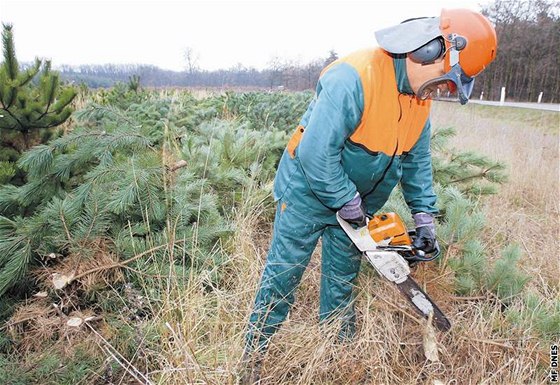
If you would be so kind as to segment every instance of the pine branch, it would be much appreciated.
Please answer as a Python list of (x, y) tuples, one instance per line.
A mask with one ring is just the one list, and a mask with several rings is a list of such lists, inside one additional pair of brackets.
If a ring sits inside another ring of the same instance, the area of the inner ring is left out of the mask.
[(18, 197), (19, 189), (15, 186), (9, 185), (5, 185), (0, 187), (0, 216), (6, 215), (10, 212), (18, 208), (19, 206)]
[(14, 129), (19, 127), (20, 128), (19, 131), (23, 131), (24, 126), (23, 124), (18, 117), (13, 114), (12, 111), (9, 110), (9, 105), (8, 107), (5, 105), (3, 100), (0, 100), (0, 105), (1, 103), (2, 107), (0, 110), (6, 113), (17, 123), (12, 129)]
[(21, 246), (16, 249), (11, 250), (10, 254), (11, 258), (4, 264), (0, 270), (0, 296), (2, 296), (13, 284), (21, 279), (27, 271), (29, 265), (32, 259), (32, 255), (30, 241), (22, 237), (13, 240), (13, 242)]
[(70, 87), (61, 91), (60, 95), (56, 101), (53, 105), (52, 110), (53, 113), (60, 114), (74, 99), (77, 95), (76, 89)]
[(122, 111), (115, 107), (109, 106), (103, 106), (98, 104), (92, 103), (86, 108), (76, 113), (76, 119), (81, 120), (86, 120), (91, 119), (97, 114), (101, 116), (106, 116), (110, 115), (116, 118), (117, 122), (123, 122), (128, 123), (131, 127), (140, 128), (141, 124), (137, 121), (132, 120), (131, 118), (123, 114)]
[(54, 150), (51, 146), (45, 145), (39, 145), (27, 152), (18, 160), (18, 166), (22, 169), (28, 172), (29, 178), (35, 179), (48, 173), (52, 167), (54, 158)]
[(520, 293), (530, 278), (526, 275), (517, 269), (517, 263), (521, 256), (521, 249), (516, 245), (511, 245), (502, 250), (502, 256), (496, 262), (486, 278), (488, 290), (495, 293), (498, 297), (504, 301), (509, 301), (514, 297)]
[(33, 66), (25, 71), (20, 77), (20, 79), (17, 85), (18, 88), (22, 87), (26, 85), (37, 75), (39, 70), (42, 63), (41, 59), (35, 58), (35, 62)]
[(22, 234), (17, 234), (24, 219), (18, 218), (14, 221), (0, 215), (0, 296), (2, 296), (12, 285), (23, 277), (27, 270), (32, 258), (31, 244), (31, 240)]
[(57, 150), (61, 151), (75, 144), (84, 143), (89, 140), (96, 139), (96, 144), (98, 147), (100, 141), (106, 144), (108, 148), (113, 149), (132, 144), (136, 145), (140, 148), (152, 148), (152, 144), (149, 138), (137, 133), (128, 131), (113, 133), (109, 133), (105, 131), (88, 131), (84, 132), (76, 132), (57, 139), (48, 144)]
[(10, 80), (15, 81), (18, 75), (19, 67), (16, 57), (15, 52), (15, 48), (13, 39), (12, 24), (3, 23), (3, 28), (2, 37), (4, 49), (4, 68), (5, 68)]
[(480, 178), (485, 178), (488, 174), (489, 172), (493, 170), (502, 168), (502, 166), (498, 164), (496, 164), (488, 168), (477, 174), (470, 175), (462, 178), (456, 179), (449, 181), (450, 184), (463, 182), (469, 180)]
[(44, 76), (49, 76), (45, 79), (41, 79), (43, 84), (45, 84), (42, 93), (43, 99), (43, 103), (46, 104), (44, 111), (35, 121), (39, 121), (45, 116), (49, 113), (49, 109), (55, 98), (55, 94), (58, 83), (58, 76), (54, 74), (50, 75), (45, 74)]

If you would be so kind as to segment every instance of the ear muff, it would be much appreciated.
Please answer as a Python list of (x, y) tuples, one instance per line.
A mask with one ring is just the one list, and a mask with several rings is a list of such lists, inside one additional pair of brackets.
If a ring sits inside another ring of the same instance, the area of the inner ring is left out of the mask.
[(422, 64), (423, 65), (431, 64), (445, 53), (445, 45), (443, 39), (438, 37), (438, 38), (432, 40), (427, 43), (419, 48), (409, 53), (408, 56), (413, 62)]

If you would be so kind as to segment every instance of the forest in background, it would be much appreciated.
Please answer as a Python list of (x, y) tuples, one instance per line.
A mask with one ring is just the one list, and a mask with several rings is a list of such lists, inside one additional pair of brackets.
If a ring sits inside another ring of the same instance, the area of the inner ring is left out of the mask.
[[(501, 87), (506, 87), (508, 100), (536, 102), (540, 93), (543, 92), (542, 102), (558, 103), (560, 92), (560, 73), (558, 64), (560, 36), (560, 11), (559, 2), (554, 0), (535, 0), (513, 1), (497, 0), (483, 8), (482, 12), (495, 24), (499, 42), (498, 54), (494, 63), (477, 78), (473, 95), (478, 98), (484, 91), (484, 99), (495, 100), (500, 98)], [(74, 66), (62, 65), (59, 69), (63, 79), (79, 84), (83, 83), (91, 88), (109, 87), (118, 82), (128, 82), (132, 76), (138, 76), (142, 85), (148, 87), (191, 87), (265, 89), (279, 89), (299, 90), (314, 89), (321, 70), (326, 65), (339, 57), (335, 51), (331, 51), (324, 57), (305, 63), (276, 57), (271, 59), (267, 68), (261, 69), (249, 68), (240, 63), (232, 68), (209, 71), (198, 67), (195, 52), (188, 48), (185, 53), (185, 70), (181, 72), (161, 69), (155, 66), (135, 64), (127, 65), (88, 65)]]

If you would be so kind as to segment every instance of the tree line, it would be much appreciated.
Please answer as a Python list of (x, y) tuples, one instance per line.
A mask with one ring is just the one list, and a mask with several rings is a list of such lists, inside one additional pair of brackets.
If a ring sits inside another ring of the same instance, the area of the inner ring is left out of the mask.
[[(484, 99), (496, 100), (500, 98), (501, 88), (506, 87), (507, 98), (511, 100), (524, 101), (537, 101), (539, 94), (543, 93), (542, 102), (559, 102), (560, 89), (559, 51), (560, 37), (560, 9), (558, 0), (496, 0), (483, 7), (482, 11), (495, 25), (499, 42), (496, 60), (482, 73), (477, 77), (473, 97), (477, 98), (483, 93)], [(336, 52), (332, 51), (324, 58), (319, 58), (308, 63), (299, 63), (278, 58), (271, 60), (267, 68), (261, 70), (246, 67), (241, 64), (228, 69), (209, 71), (198, 68), (190, 50), (185, 57), (185, 71), (177, 72), (160, 69), (154, 66), (138, 65), (121, 66), (111, 65), (90, 65), (75, 67), (63, 66), (60, 71), (63, 78), (92, 87), (108, 87), (118, 82), (126, 82), (134, 75), (139, 76), (142, 86), (153, 87), (217, 87), (224, 88), (233, 87), (301, 90), (314, 88), (322, 68), (337, 58)]]
[(161, 69), (152, 65), (115, 65), (111, 64), (99, 65), (60, 66), (60, 74), (67, 80), (78, 84), (83, 83), (92, 88), (109, 87), (118, 82), (127, 82), (135, 75), (139, 76), (142, 86), (151, 87), (213, 87), (224, 88), (235, 87), (266, 89), (275, 89), (282, 88), (299, 91), (314, 88), (322, 68), (339, 56), (332, 51), (326, 59), (319, 59), (303, 64), (278, 58), (271, 59), (267, 68), (260, 70), (239, 64), (228, 69), (221, 69), (212, 71), (196, 68), (180, 72)]
[(502, 86), (506, 88), (506, 98), (514, 100), (536, 102), (542, 91), (542, 102), (558, 103), (560, 92), (560, 2), (555, 0), (496, 0), (482, 9), (482, 13), (488, 17), (495, 25), (498, 38), (498, 50), (496, 60), (482, 73), (478, 76), (475, 87), (475, 96), (483, 92), (487, 99), (499, 99)]

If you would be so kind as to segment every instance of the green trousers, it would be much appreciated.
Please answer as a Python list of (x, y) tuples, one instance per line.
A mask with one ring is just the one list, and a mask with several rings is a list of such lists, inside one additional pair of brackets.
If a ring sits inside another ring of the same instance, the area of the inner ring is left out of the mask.
[(350, 339), (355, 332), (355, 318), (353, 289), (358, 273), (361, 259), (360, 254), (340, 226), (333, 224), (334, 211), (329, 212), (326, 219), (324, 210), (319, 216), (305, 209), (303, 205), (286, 203), (282, 199), (278, 204), (275, 217), (272, 241), (256, 298), (253, 312), (250, 317), (246, 340), (246, 351), (265, 351), (271, 336), (275, 333), (286, 318), (295, 298), (294, 293), (310, 260), (311, 255), (320, 237), (322, 237), (322, 257), (320, 291), (319, 317), (320, 321), (339, 320), (343, 326), (339, 334), (342, 339)]

